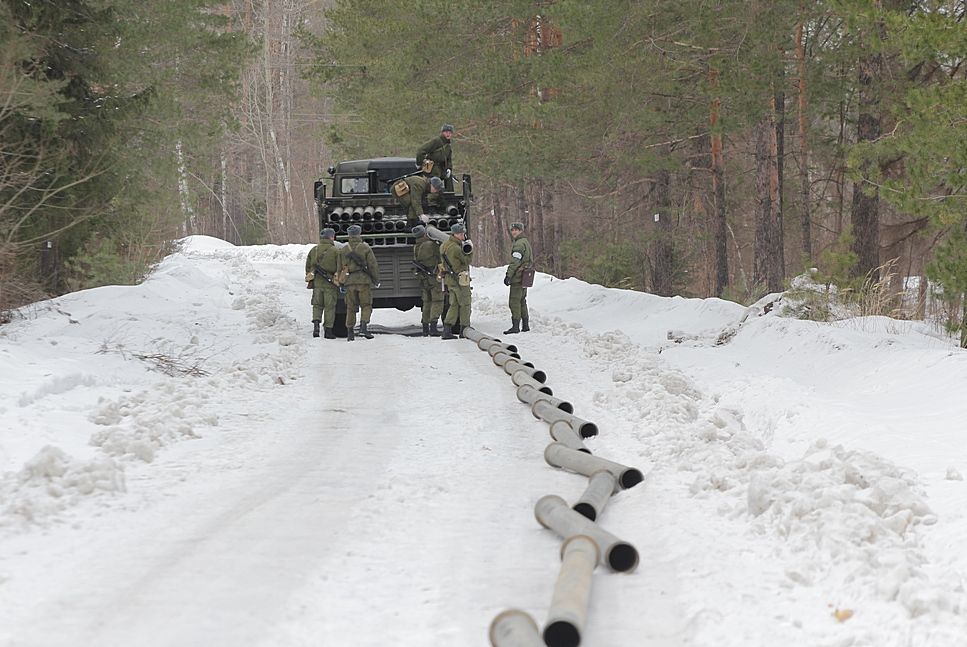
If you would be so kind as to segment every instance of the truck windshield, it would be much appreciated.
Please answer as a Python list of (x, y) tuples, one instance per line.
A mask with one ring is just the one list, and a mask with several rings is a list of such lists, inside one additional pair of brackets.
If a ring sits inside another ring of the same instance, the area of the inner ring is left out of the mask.
[(362, 177), (342, 177), (340, 183), (340, 190), (342, 194), (362, 194), (369, 193), (369, 181), (368, 177), (364, 176)]

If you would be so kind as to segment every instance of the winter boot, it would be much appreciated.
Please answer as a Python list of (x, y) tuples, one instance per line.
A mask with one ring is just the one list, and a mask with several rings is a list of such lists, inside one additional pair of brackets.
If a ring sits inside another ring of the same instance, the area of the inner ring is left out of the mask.
[(521, 332), (519, 325), (519, 320), (515, 319), (512, 319), (512, 327), (504, 331), (503, 330), (503, 334), (516, 334)]
[(435, 320), (429, 324), (429, 332), (431, 336), (439, 336), (440, 334), (436, 320)]
[(334, 333), (332, 328), (324, 328), (324, 338), (327, 339), (335, 339), (336, 337)]
[(443, 334), (441, 339), (446, 340), (451, 340), (457, 338), (453, 333), (451, 325), (444, 323), (443, 328)]
[(320, 321), (318, 320), (313, 320), (313, 331), (312, 336), (317, 339), (320, 335)]
[(530, 331), (529, 323), (529, 319), (527, 318), (523, 318), (521, 322), (521, 332), (526, 332)]
[(423, 323), (422, 326), (422, 336), (424, 337), (428, 337), (430, 333), (430, 324), (428, 323)]
[(451, 326), (451, 330), (452, 334), (456, 336), (460, 336), (463, 326), (462, 324), (452, 324)]
[(373, 339), (373, 335), (367, 330), (368, 322), (361, 322), (360, 327), (360, 332), (362, 336), (366, 339)]
[(353, 341), (354, 339), (354, 332), (353, 327), (348, 327), (347, 325), (347, 341)]

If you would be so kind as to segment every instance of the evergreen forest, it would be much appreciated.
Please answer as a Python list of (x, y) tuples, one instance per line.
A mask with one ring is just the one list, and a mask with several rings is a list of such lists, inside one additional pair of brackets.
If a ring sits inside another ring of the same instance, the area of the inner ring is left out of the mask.
[[(523, 221), (541, 272), (665, 296), (719, 297), (750, 304), (766, 293), (787, 290), (803, 273), (863, 314), (935, 319), (967, 345), (967, 0), (765, 0), (735, 1), (439, 0), (0, 0), (0, 322), (25, 303), (99, 285), (137, 283), (186, 235), (205, 234), (237, 244), (312, 243), (319, 236), (312, 184), (337, 160), (412, 154), (452, 122), (454, 173), (473, 175), (476, 263), (493, 266), (508, 262), (510, 222)], [(811, 303), (800, 316), (829, 317), (830, 308)]]

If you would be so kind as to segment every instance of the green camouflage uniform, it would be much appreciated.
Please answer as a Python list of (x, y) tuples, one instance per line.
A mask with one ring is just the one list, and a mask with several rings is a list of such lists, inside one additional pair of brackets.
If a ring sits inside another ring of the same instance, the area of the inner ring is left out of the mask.
[(431, 192), (429, 178), (417, 175), (406, 177), (404, 180), (410, 189), (408, 193), (396, 197), (399, 202), (407, 211), (407, 225), (412, 227), (419, 223), (419, 216), (424, 213), (425, 208), (442, 206), (441, 192)]
[(444, 262), (444, 266), (446, 274), (444, 279), (450, 299), (450, 305), (445, 318), (445, 324), (452, 325), (458, 321), (462, 327), (470, 326), (471, 308), (471, 287), (458, 285), (457, 274), (463, 271), (469, 271), (472, 255), (463, 252), (463, 243), (452, 234), (449, 239), (442, 244), (440, 250), (442, 258), (450, 263)]
[(331, 278), (342, 268), (343, 260), (339, 250), (330, 239), (321, 238), (319, 243), (311, 249), (306, 258), (306, 273), (314, 272), (312, 301), (313, 311), (313, 322), (322, 321), (324, 327), (330, 329), (334, 327), (337, 299), (338, 301), (338, 289), (331, 282), (320, 275), (316, 268), (317, 266)]
[[(343, 261), (348, 267), (350, 272), (345, 283), (346, 323), (347, 329), (354, 329), (356, 322), (356, 314), (357, 308), (361, 308), (361, 322), (369, 324), (372, 312), (372, 286), (379, 282), (379, 270), (377, 261), (371, 248), (358, 236), (349, 237), (348, 245), (342, 249)], [(366, 273), (358, 262), (349, 256), (350, 251), (354, 252), (368, 266), (371, 276)]]
[(510, 308), (513, 321), (529, 319), (526, 297), (528, 289), (522, 286), (522, 270), (530, 267), (533, 261), (532, 247), (522, 232), (514, 240), (511, 252), (511, 258), (506, 275), (510, 280), (509, 308)]
[[(424, 159), (431, 159), (434, 163), (430, 174), (445, 180), (445, 171), (452, 168), (452, 159), (451, 142), (441, 134), (436, 137), (423, 144), (418, 150), (416, 156), (416, 162), (418, 166), (422, 165)], [(448, 179), (447, 190), (452, 190), (452, 187)]]
[(441, 261), (440, 252), (440, 245), (425, 235), (419, 238), (414, 246), (414, 260), (434, 274), (430, 275), (418, 269), (417, 273), (421, 287), (422, 309), (422, 323), (426, 324), (437, 321), (442, 314), (443, 310), (444, 297), (440, 281), (436, 277), (436, 270)]

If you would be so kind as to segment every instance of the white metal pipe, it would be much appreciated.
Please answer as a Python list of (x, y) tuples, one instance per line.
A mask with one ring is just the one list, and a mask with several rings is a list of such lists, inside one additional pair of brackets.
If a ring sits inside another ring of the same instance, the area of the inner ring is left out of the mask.
[(546, 385), (532, 378), (527, 372), (521, 371), (516, 371), (511, 376), (512, 380), (515, 385), (520, 386), (527, 384), (548, 395), (553, 395), (552, 389)]
[(466, 338), (470, 339), (479, 345), (481, 341), (488, 339), (492, 339), (492, 338), (472, 327), (468, 327), (464, 329), (468, 334)]
[(436, 241), (442, 243), (448, 240), (450, 236), (449, 234), (443, 232), (434, 226), (430, 225), (426, 225), (426, 232), (427, 236)]
[(509, 355), (513, 359), (520, 359), (520, 355), (514, 350), (510, 350), (505, 346), (501, 344), (492, 344), (485, 350), (493, 359), (497, 354), (502, 353)]
[(519, 350), (515, 345), (502, 342), (500, 340), (488, 337), (485, 337), (478, 342), (478, 347), (482, 350), (489, 352), (497, 350), (505, 350), (509, 353), (515, 353)]
[(503, 368), (506, 363), (510, 361), (516, 361), (516, 358), (512, 355), (504, 351), (500, 351), (491, 355), (493, 362), (498, 366)]
[(589, 477), (599, 470), (607, 470), (614, 475), (622, 489), (628, 489), (641, 482), (643, 478), (641, 471), (603, 458), (574, 450), (561, 443), (554, 442), (548, 445), (545, 449), (544, 455), (547, 463), (553, 466), (563, 468)]
[(543, 632), (544, 643), (548, 647), (577, 647), (581, 644), (582, 635), (587, 619), (591, 590), (593, 571), (599, 560), (598, 547), (591, 538), (583, 535), (569, 537), (562, 545), (562, 564), (555, 584), (551, 602)]
[(573, 413), (573, 405), (569, 402), (554, 397), (540, 391), (529, 385), (524, 384), (518, 387), (517, 392), (517, 396), (520, 401), (532, 405), (538, 400), (545, 400), (555, 406), (559, 409), (568, 413)]
[(635, 569), (639, 559), (637, 550), (629, 543), (621, 540), (580, 514), (569, 508), (561, 497), (554, 495), (546, 495), (539, 500), (535, 506), (535, 516), (539, 523), (565, 539), (578, 535), (585, 535), (592, 539), (598, 547), (601, 563), (618, 572), (629, 572)]
[(520, 370), (525, 372), (536, 381), (543, 383), (546, 381), (546, 374), (542, 371), (535, 368), (530, 363), (517, 361), (511, 361), (502, 365), (507, 374), (512, 376), (515, 372)]
[[(596, 424), (577, 417), (556, 407), (544, 400), (536, 400), (532, 406), (532, 414), (550, 424), (559, 421), (567, 421), (578, 434), (583, 438), (587, 438), (598, 434), (598, 429)], [(506, 372), (507, 368), (505, 363), (504, 369)]]
[(578, 451), (591, 454), (591, 452), (584, 444), (580, 436), (567, 421), (557, 421), (549, 425), (549, 431), (552, 438), (556, 441)]
[(572, 507), (575, 511), (594, 522), (600, 516), (613, 494), (618, 488), (617, 478), (609, 470), (599, 470), (590, 476), (587, 487), (578, 500)]
[(502, 612), (495, 617), (491, 623), (489, 631), (490, 642), (493, 647), (544, 647), (544, 643), (540, 636), (536, 622), (526, 612), (516, 609), (510, 609)]

